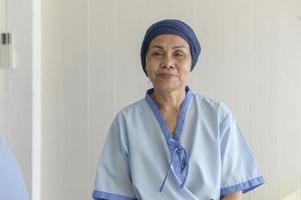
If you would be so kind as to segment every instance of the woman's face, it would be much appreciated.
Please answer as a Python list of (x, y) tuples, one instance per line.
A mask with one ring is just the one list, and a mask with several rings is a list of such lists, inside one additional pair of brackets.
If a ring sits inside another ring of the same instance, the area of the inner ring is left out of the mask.
[(166, 34), (155, 37), (151, 42), (146, 56), (146, 68), (147, 74), (155, 89), (158, 89), (165, 92), (179, 91), (184, 90), (190, 71), (192, 62), (191, 57), (190, 49), (188, 44), (185, 40), (178, 36), (174, 35), (170, 35)]

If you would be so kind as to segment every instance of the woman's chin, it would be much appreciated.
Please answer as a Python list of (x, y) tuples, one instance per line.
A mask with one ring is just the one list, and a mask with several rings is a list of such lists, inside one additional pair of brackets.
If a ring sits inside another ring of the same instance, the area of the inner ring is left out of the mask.
[(181, 91), (183, 89), (185, 89), (185, 87), (178, 84), (173, 83), (175, 82), (171, 82), (169, 83), (159, 84), (155, 86), (154, 87), (154, 88), (164, 92), (168, 92)]

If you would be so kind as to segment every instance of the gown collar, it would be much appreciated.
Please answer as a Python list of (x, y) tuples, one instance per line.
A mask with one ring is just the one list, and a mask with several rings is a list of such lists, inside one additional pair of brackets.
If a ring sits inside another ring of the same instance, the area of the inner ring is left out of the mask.
[(177, 122), (174, 138), (170, 134), (167, 124), (163, 118), (158, 107), (151, 97), (151, 95), (154, 91), (153, 87), (147, 91), (145, 99), (149, 105), (155, 116), (160, 125), (163, 134), (166, 140), (170, 154), (170, 160), (168, 169), (164, 178), (161, 186), (159, 190), (162, 192), (164, 186), (172, 166), (176, 175), (181, 181), (181, 187), (183, 187), (185, 183), (187, 178), (189, 165), (188, 164), (188, 157), (185, 149), (180, 142), (181, 135), (185, 120), (186, 114), (188, 110), (190, 103), (192, 99), (192, 92), (189, 87), (185, 88), (186, 93), (185, 98), (181, 106), (180, 112), (178, 117)]
[(154, 89), (152, 88), (148, 90), (146, 94), (145, 99), (149, 105), (159, 123), (165, 138), (167, 142), (171, 140), (180, 140), (181, 135), (186, 115), (187, 111), (188, 111), (189, 105), (192, 99), (193, 94), (191, 90), (187, 85), (185, 88), (186, 93), (185, 98), (181, 106), (181, 107), (177, 121), (177, 123), (174, 138), (172, 137), (167, 124), (163, 118), (158, 107), (151, 97), (151, 95), (154, 91)]

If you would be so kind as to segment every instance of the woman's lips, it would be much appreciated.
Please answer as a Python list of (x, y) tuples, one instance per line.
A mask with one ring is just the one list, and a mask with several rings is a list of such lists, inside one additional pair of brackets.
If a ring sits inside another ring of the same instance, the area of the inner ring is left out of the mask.
[(165, 73), (160, 73), (158, 74), (159, 78), (164, 79), (169, 79), (174, 78), (179, 76), (175, 74)]

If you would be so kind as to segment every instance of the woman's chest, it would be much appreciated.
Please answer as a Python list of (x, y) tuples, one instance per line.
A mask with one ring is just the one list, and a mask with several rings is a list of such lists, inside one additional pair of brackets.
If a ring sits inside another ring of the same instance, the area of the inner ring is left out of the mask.
[(161, 114), (168, 128), (170, 134), (173, 136), (175, 132), (177, 125), (179, 112), (177, 111), (171, 111), (169, 112), (165, 111), (161, 111)]

